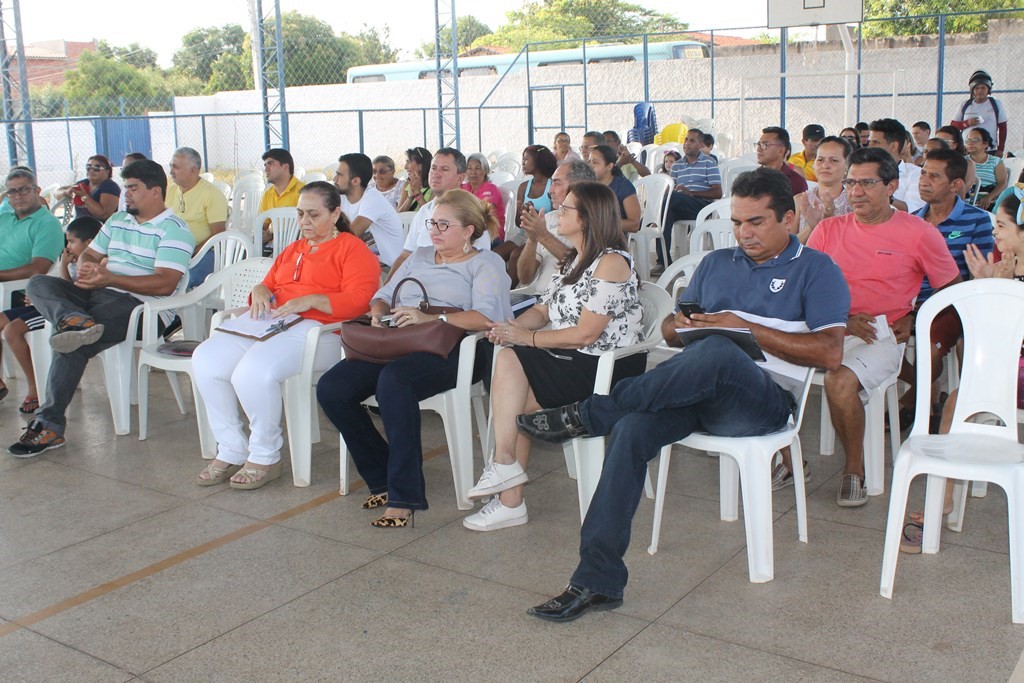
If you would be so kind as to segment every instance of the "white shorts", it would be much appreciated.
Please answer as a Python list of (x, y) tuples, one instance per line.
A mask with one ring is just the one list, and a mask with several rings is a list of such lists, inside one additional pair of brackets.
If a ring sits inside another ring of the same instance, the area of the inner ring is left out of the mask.
[(846, 336), (844, 342), (844, 350), (842, 365), (850, 369), (856, 376), (861, 386), (859, 394), (863, 403), (867, 403), (869, 392), (880, 386), (900, 369), (902, 352), (891, 334), (870, 344), (855, 336)]

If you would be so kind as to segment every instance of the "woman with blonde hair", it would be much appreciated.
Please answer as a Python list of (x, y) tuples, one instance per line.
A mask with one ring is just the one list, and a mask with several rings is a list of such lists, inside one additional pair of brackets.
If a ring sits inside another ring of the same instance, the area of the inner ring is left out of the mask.
[[(370, 493), (362, 507), (366, 509), (385, 507), (383, 514), (370, 524), (377, 527), (404, 527), (411, 523), (415, 511), (428, 508), (423, 472), (419, 401), (456, 386), (459, 351), (457, 343), (445, 357), (422, 352), (409, 353), (384, 365), (346, 358), (332, 368), (318, 381), (317, 398), (326, 415), (339, 430)], [(440, 320), (471, 333), (487, 330), (492, 322), (511, 318), (510, 281), (500, 256), (471, 246), (483, 233), (498, 234), (493, 206), (460, 189), (446, 192), (436, 200), (433, 218), (426, 220), (432, 244), (418, 249), (400, 265), (391, 280), (373, 295), (370, 307), (371, 325), (405, 327)], [(416, 278), (426, 289), (430, 306), (457, 308), (459, 312), (437, 315), (422, 311), (418, 305), (423, 295), (417, 286), (401, 287), (395, 307), (390, 305), (397, 286), (406, 278)], [(375, 394), (387, 439), (382, 436), (361, 404)], [(489, 365), (488, 354), (479, 354), (475, 376), (480, 377)]]

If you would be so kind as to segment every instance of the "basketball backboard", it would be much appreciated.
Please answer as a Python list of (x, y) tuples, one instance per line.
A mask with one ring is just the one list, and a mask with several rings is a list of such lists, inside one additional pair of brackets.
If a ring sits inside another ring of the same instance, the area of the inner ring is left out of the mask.
[(863, 0), (768, 0), (768, 28), (775, 28), (854, 23), (860, 23), (863, 17)]

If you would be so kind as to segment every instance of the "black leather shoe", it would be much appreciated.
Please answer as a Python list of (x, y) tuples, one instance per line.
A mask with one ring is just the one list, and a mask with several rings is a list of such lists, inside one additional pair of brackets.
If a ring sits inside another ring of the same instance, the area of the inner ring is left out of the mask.
[(562, 594), (540, 605), (528, 609), (528, 614), (544, 620), (559, 622), (566, 622), (574, 620), (591, 610), (609, 610), (617, 608), (623, 604), (623, 600), (596, 593), (570, 584)]
[(542, 410), (534, 413), (518, 415), (516, 420), (519, 430), (530, 437), (552, 443), (561, 443), (573, 438), (590, 436), (589, 432), (583, 424), (579, 414), (578, 403), (556, 408)]

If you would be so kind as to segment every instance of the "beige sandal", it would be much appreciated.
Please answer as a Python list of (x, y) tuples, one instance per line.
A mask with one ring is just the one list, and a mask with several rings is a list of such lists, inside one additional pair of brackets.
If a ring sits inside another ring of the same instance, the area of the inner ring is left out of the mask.
[[(221, 484), (232, 476), (241, 469), (242, 465), (230, 465), (226, 468), (220, 468), (216, 467), (216, 461), (211, 461), (200, 473), (197, 477), (197, 483), (202, 486), (211, 486)], [(207, 473), (209, 478), (203, 478), (203, 473)]]
[(257, 489), (269, 482), (279, 478), (281, 471), (281, 460), (264, 470), (250, 466), (244, 466), (236, 473), (245, 478), (245, 482), (238, 482), (231, 479), (228, 484), (234, 489), (249, 490)]

